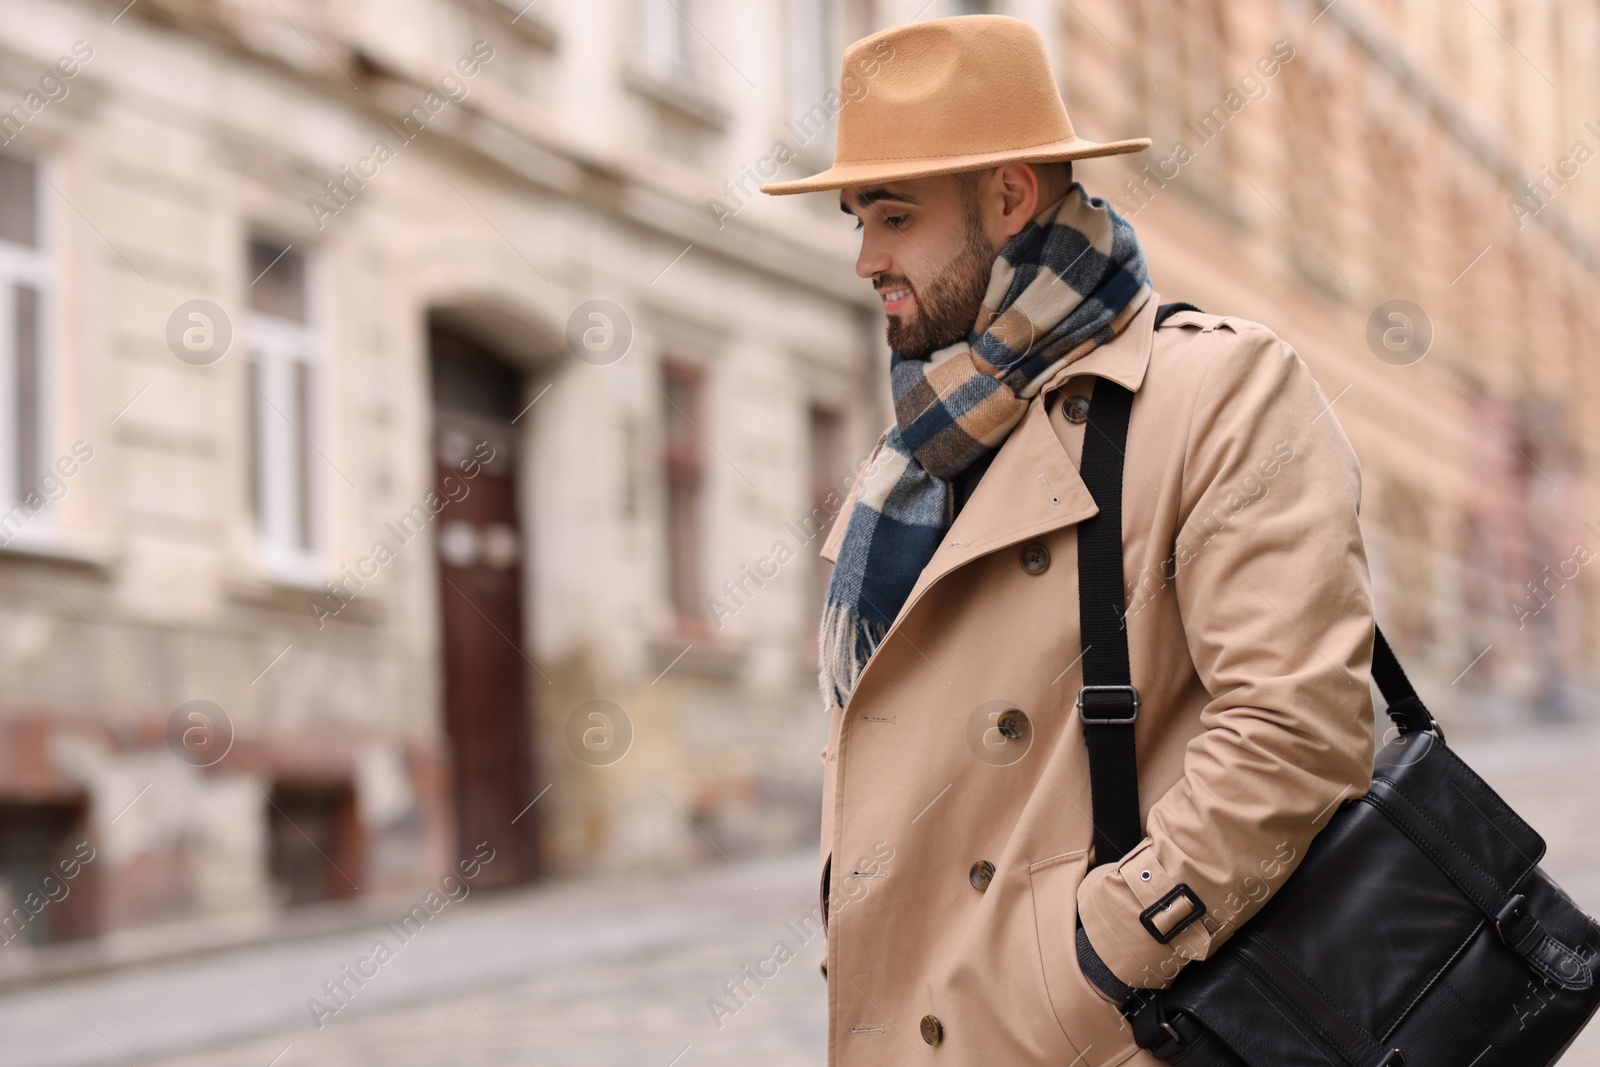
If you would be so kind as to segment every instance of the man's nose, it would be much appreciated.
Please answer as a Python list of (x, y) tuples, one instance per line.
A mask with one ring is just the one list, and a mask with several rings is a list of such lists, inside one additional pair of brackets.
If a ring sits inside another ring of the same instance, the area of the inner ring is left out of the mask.
[(858, 276), (865, 279), (870, 279), (889, 270), (891, 266), (891, 261), (878, 242), (868, 236), (864, 236), (855, 267)]

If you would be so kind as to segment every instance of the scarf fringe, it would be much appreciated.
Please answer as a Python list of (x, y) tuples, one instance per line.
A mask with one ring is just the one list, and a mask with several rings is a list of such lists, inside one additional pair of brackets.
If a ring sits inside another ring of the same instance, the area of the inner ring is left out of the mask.
[(887, 635), (888, 626), (865, 621), (846, 604), (826, 603), (823, 609), (818, 638), (819, 656), (819, 684), (824, 697), (831, 697), (832, 703), (826, 705), (824, 710), (843, 706), (849, 694), (853, 691), (866, 663)]

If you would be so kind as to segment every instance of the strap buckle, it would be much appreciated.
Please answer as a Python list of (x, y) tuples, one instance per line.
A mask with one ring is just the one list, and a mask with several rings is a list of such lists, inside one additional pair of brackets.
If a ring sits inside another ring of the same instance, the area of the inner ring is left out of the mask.
[[(1206, 907), (1200, 897), (1185, 883), (1180, 883), (1139, 914), (1140, 922), (1157, 942), (1167, 944), (1206, 913)], [(1188, 898), (1192, 907), (1192, 911), (1164, 933), (1153, 922), (1155, 915), (1166, 911), (1179, 897)]]
[(1124, 1008), (1124, 1017), (1132, 1028), (1136, 1044), (1159, 1059), (1170, 1062), (1182, 1059), (1187, 1048), (1201, 1039), (1203, 1033), (1198, 1025), (1181, 1010), (1167, 1006), (1160, 990), (1137, 990), (1141, 995), (1141, 1002), (1135, 1009)]
[(1501, 940), (1509, 946), (1513, 944), (1507, 929), (1512, 923), (1525, 918), (1527, 901), (1523, 894), (1516, 894), (1509, 899), (1498, 912), (1494, 919), (1494, 927)]
[[(1086, 725), (1124, 725), (1133, 723), (1138, 719), (1140, 703), (1137, 689), (1130, 685), (1085, 685), (1080, 688), (1076, 704), (1080, 719)], [(1125, 711), (1122, 715), (1101, 713)]]

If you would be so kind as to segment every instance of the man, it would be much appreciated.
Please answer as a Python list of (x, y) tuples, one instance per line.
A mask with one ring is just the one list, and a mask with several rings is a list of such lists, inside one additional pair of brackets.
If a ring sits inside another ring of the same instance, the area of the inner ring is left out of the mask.
[[(822, 902), (826, 918), (831, 1064), (1153, 1065), (1119, 1009), (1218, 948), (1280, 886), (1339, 801), (1367, 790), (1373, 753), (1371, 588), (1357, 518), (1360, 478), (1354, 453), (1305, 363), (1271, 332), (1255, 323), (1183, 309), (1156, 325), (1158, 303), (1133, 229), (1072, 179), (1072, 160), (1143, 149), (1147, 139), (1095, 144), (1074, 135), (1036, 31), (1013, 18), (970, 16), (897, 27), (853, 45), (844, 66), (887, 55), (865, 95), (840, 113), (835, 165), (814, 177), (764, 186), (772, 194), (834, 189), (862, 232), (857, 274), (874, 282), (887, 314), (895, 415), (822, 551), (835, 564), (822, 628), (822, 690), (832, 716), (824, 763)], [(1108, 647), (1126, 641), (1133, 690), (1117, 688), (1131, 715), (1085, 724), (1077, 708), (1091, 651), (1080, 634), (1079, 537), (1109, 505), (1125, 579), (1094, 599), (1103, 568), (1085, 568), (1084, 611), (1104, 603), (1116, 612)], [(1111, 724), (1125, 728), (1137, 767), (1137, 826), (1123, 844), (1096, 816), (1087, 745)], [(1120, 506), (1087, 488), (1078, 465), (1105, 410), (1131, 389)]]

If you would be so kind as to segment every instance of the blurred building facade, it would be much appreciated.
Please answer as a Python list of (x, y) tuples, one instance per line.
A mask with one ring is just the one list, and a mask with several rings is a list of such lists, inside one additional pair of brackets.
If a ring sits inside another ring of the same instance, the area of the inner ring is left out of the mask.
[(1363, 520), (1378, 593), (1378, 620), (1408, 663), (1429, 682), (1446, 718), (1470, 729), (1595, 713), (1600, 611), (1586, 568), (1600, 550), (1596, 407), (1600, 402), (1600, 167), (1600, 74), (1591, 59), (1600, 28), (1596, 3), (1321, 2), (1225, 4), (1212, 0), (1066, 4), (1067, 101), (1096, 134), (1131, 129), (1151, 134), (1156, 144), (1101, 186), (1139, 230), (1163, 295), (1270, 324), (1311, 364), (1360, 455), (1364, 471)]
[[(871, 70), (834, 90), (843, 44), (907, 19), (992, 9), (1032, 20), (1045, 33), (1078, 128), (1092, 138), (1149, 132), (1151, 153), (1081, 165), (1079, 178), (1134, 219), (1162, 296), (1269, 323), (1309, 360), (1364, 461), (1367, 523), (1385, 628), (1462, 722), (1527, 721), (1591, 708), (1597, 625), (1583, 570), (1600, 544), (1594, 476), (1596, 204), (1597, 74), (1581, 50), (1600, 28), (1596, 5), (1487, 3), (1474, 16), (1440, 3), (1043, 0), (973, 3), (485, 0), (137, 0), (136, 4), (5, 0), (0, 42), (0, 482), (0, 867), (7, 940), (33, 942), (204, 915), (246, 914), (427, 884), (490, 841), (479, 884), (515, 884), (549, 873), (654, 867), (811, 841), (822, 736), (812, 634), (824, 573), (814, 554), (855, 468), (888, 418), (880, 317), (871, 288), (852, 275), (854, 236), (830, 196), (763, 200), (758, 181), (827, 164), (835, 111), (871, 89)], [(1415, 306), (1371, 331), (1375, 308), (1400, 299)]]

